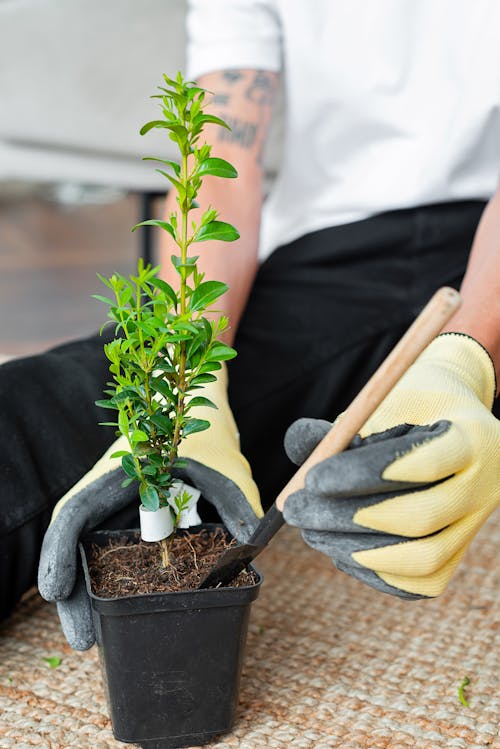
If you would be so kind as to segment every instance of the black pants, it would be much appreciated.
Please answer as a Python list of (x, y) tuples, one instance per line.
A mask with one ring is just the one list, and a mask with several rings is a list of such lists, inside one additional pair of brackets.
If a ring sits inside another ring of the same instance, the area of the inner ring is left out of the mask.
[[(230, 400), (241, 435), (242, 450), (249, 460), (261, 491), (264, 506), (268, 506), (294, 470), (283, 451), (283, 437), (287, 427), (299, 416), (334, 418), (352, 399), (438, 287), (444, 285), (459, 286), (484, 202), (472, 201), (390, 212), (359, 222), (313, 233), (276, 250), (262, 265), (235, 339), (238, 357), (230, 363)], [(60, 347), (43, 355), (10, 362), (0, 367), (1, 478), (0, 503), (0, 616), (4, 616), (36, 578), (39, 549), (55, 502), (90, 468), (115, 437), (112, 429), (99, 426), (103, 411), (94, 406), (109, 378), (102, 339), (97, 336)]]

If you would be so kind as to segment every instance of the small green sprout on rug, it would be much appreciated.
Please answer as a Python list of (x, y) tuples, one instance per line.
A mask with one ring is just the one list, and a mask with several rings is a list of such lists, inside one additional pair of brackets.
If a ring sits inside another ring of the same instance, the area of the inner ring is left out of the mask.
[(50, 668), (50, 669), (54, 669), (61, 665), (62, 661), (62, 658), (55, 656), (51, 656), (53, 657), (42, 657), (42, 660), (46, 662)]
[(464, 689), (470, 684), (470, 680), (468, 676), (465, 676), (460, 685), (458, 689), (458, 696), (461, 703), (463, 705), (466, 707), (469, 707), (469, 703), (466, 698), (464, 694)]

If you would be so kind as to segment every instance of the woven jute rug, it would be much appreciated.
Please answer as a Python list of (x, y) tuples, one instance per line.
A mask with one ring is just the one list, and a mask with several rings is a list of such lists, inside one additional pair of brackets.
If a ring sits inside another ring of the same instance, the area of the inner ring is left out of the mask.
[[(500, 513), (495, 514), (474, 541), (446, 593), (439, 600), (404, 602), (374, 591), (334, 570), (329, 560), (304, 545), (299, 534), (285, 527), (257, 563), (266, 577), (259, 599), (253, 606), (237, 721), (232, 733), (212, 743), (214, 749), (275, 747), (365, 749), (477, 749), (484, 747), (499, 749), (500, 682), (500, 618), (499, 585)], [(48, 748), (109, 749), (128, 746), (113, 739), (101, 684), (96, 647), (85, 653), (72, 652), (63, 642), (54, 606), (44, 603), (33, 590), (1, 629), (0, 664), (0, 746), (4, 749)], [(465, 692), (470, 707), (461, 704), (457, 690), (466, 675), (471, 681)], [(51, 669), (42, 658), (61, 657), (60, 666)]]

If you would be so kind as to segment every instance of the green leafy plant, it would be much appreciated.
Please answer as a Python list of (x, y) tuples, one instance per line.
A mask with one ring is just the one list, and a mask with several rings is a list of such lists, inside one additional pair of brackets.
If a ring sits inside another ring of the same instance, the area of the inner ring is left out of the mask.
[(469, 707), (469, 703), (465, 696), (464, 691), (466, 687), (470, 684), (470, 680), (468, 676), (465, 676), (462, 681), (458, 689), (458, 696), (459, 700), (464, 707)]
[(54, 669), (60, 666), (62, 662), (62, 658), (55, 656), (51, 656), (53, 657), (42, 657), (42, 660), (47, 663), (50, 669)]
[[(226, 178), (237, 178), (237, 172), (229, 162), (211, 156), (211, 146), (201, 141), (204, 125), (209, 123), (228, 128), (223, 120), (205, 112), (205, 98), (208, 92), (191, 82), (186, 82), (179, 72), (175, 81), (164, 75), (165, 85), (155, 97), (161, 102), (162, 118), (147, 123), (141, 130), (142, 135), (154, 128), (166, 130), (179, 149), (179, 162), (146, 156), (170, 169), (157, 169), (175, 188), (178, 209), (165, 220), (154, 219), (142, 222), (134, 227), (153, 225), (168, 233), (177, 245), (178, 253), (170, 257), (179, 279), (178, 289), (158, 277), (159, 270), (139, 261), (136, 274), (127, 278), (117, 272), (109, 278), (99, 277), (112, 293), (111, 297), (94, 295), (108, 306), (108, 316), (115, 325), (115, 338), (104, 347), (113, 379), (105, 393), (108, 397), (97, 404), (118, 411), (117, 422), (109, 422), (128, 440), (129, 450), (113, 453), (119, 458), (126, 476), (123, 485), (138, 482), (141, 502), (150, 512), (169, 505), (173, 481), (172, 472), (183, 465), (177, 454), (182, 440), (209, 427), (208, 420), (196, 418), (196, 406), (217, 406), (200, 392), (206, 384), (215, 380), (222, 361), (232, 359), (237, 353), (218, 338), (228, 325), (227, 317), (207, 320), (205, 313), (227, 289), (226, 284), (216, 280), (205, 280), (197, 265), (198, 256), (187, 254), (191, 245), (214, 239), (230, 242), (240, 237), (237, 230), (230, 224), (218, 219), (217, 211), (209, 205), (198, 222), (188, 221), (204, 177), (209, 175)], [(172, 510), (175, 527), (190, 498), (182, 492), (175, 500)], [(165, 543), (163, 551), (163, 563), (168, 564), (168, 549)]]

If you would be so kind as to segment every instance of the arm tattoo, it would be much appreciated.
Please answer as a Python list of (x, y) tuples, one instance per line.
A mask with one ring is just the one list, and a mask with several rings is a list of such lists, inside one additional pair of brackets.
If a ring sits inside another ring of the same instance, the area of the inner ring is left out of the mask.
[(232, 130), (220, 129), (219, 136), (219, 140), (227, 142), (237, 143), (243, 147), (248, 149), (252, 147), (256, 141), (258, 124), (241, 120), (237, 118), (226, 118), (226, 121)]
[(212, 99), (211, 103), (217, 105), (222, 105), (220, 106), (226, 105), (229, 103), (230, 95), (228, 94), (215, 94)]
[(273, 100), (274, 91), (273, 78), (270, 74), (263, 71), (257, 71), (251, 83), (246, 92), (246, 98), (251, 101), (259, 105), (270, 105)]
[(243, 74), (238, 70), (227, 70), (222, 73), (224, 74), (223, 75), (224, 79), (228, 81), (229, 83), (233, 84), (240, 80), (243, 76)]

